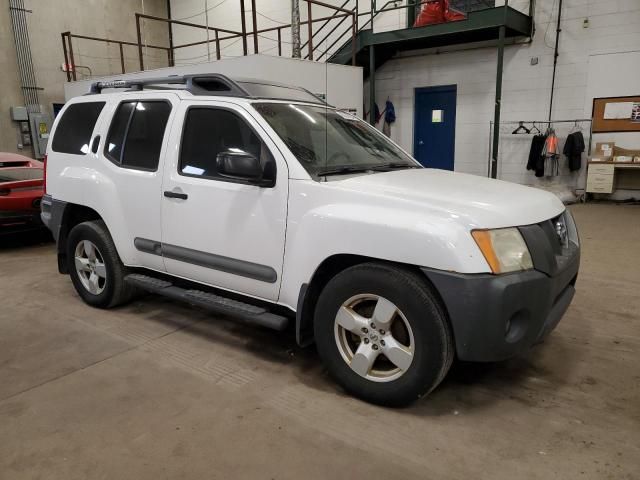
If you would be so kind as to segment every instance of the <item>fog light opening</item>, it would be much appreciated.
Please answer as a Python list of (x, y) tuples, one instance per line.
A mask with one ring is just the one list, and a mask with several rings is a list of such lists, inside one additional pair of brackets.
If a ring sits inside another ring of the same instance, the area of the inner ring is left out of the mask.
[(515, 343), (521, 340), (525, 334), (528, 326), (529, 312), (525, 310), (518, 310), (507, 319), (505, 323), (505, 340), (510, 343)]

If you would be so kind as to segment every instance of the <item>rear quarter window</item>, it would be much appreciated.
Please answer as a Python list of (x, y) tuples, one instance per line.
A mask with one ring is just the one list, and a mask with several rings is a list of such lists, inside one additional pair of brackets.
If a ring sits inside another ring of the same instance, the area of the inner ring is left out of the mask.
[(52, 146), (52, 150), (59, 153), (63, 153), (83, 155), (88, 153), (91, 136), (97, 120), (106, 102), (84, 102), (73, 104), (67, 108), (59, 122), (54, 135)]

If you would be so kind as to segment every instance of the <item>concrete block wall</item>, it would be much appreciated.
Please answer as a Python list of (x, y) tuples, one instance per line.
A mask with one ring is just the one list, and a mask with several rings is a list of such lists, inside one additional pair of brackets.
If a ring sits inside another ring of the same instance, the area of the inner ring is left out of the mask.
[[(560, 54), (558, 61), (553, 113), (553, 119), (591, 118), (592, 98), (611, 95), (638, 95), (640, 72), (640, 0), (565, 0), (562, 15)], [(392, 137), (411, 153), (413, 146), (414, 88), (456, 84), (458, 89), (457, 110), (455, 168), (459, 171), (486, 176), (490, 142), (489, 123), (493, 118), (497, 49), (492, 47), (442, 53), (432, 52), (405, 52), (381, 67), (376, 74), (376, 101), (381, 107), (388, 97), (395, 104), (397, 120), (392, 127)], [(503, 120), (546, 120), (548, 115), (558, 0), (537, 0), (535, 13), (536, 33), (533, 42), (508, 46), (505, 51), (502, 114)], [(557, 183), (579, 187), (584, 185), (584, 171), (572, 174), (565, 168), (566, 160), (561, 158), (561, 177), (538, 179), (525, 168), (531, 136), (515, 136), (510, 134), (514, 127), (503, 127), (500, 145), (500, 177), (506, 180), (535, 185)], [(633, 148), (638, 139), (638, 134), (615, 134), (620, 144)], [(564, 138), (573, 125), (563, 126), (557, 125), (558, 135)], [(538, 59), (537, 65), (530, 65), (533, 57)]]

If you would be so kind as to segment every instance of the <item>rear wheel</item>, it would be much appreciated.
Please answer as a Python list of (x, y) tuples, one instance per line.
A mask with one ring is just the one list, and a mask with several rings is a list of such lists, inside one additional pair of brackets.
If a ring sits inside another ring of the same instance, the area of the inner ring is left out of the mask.
[(134, 289), (124, 282), (124, 278), (127, 272), (118, 255), (112, 239), (103, 221), (88, 221), (76, 225), (69, 234), (67, 242), (67, 252), (68, 270), (75, 288), (78, 293), (87, 304), (101, 308), (109, 308), (128, 301), (133, 295)]
[(452, 338), (444, 312), (432, 290), (422, 278), (410, 271), (390, 265), (369, 263), (352, 267), (336, 275), (323, 290), (317, 304), (314, 325), (317, 348), (333, 378), (351, 393), (367, 401), (390, 406), (403, 406), (433, 390), (445, 376), (453, 359)]

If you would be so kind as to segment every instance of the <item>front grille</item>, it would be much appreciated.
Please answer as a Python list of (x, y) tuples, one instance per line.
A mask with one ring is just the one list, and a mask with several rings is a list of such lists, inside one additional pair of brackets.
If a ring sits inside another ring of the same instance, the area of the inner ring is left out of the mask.
[(549, 275), (553, 275), (564, 268), (579, 252), (579, 247), (574, 225), (570, 212), (566, 211), (555, 217), (537, 224), (520, 227), (520, 231), (530, 251), (534, 266), (538, 270)]

